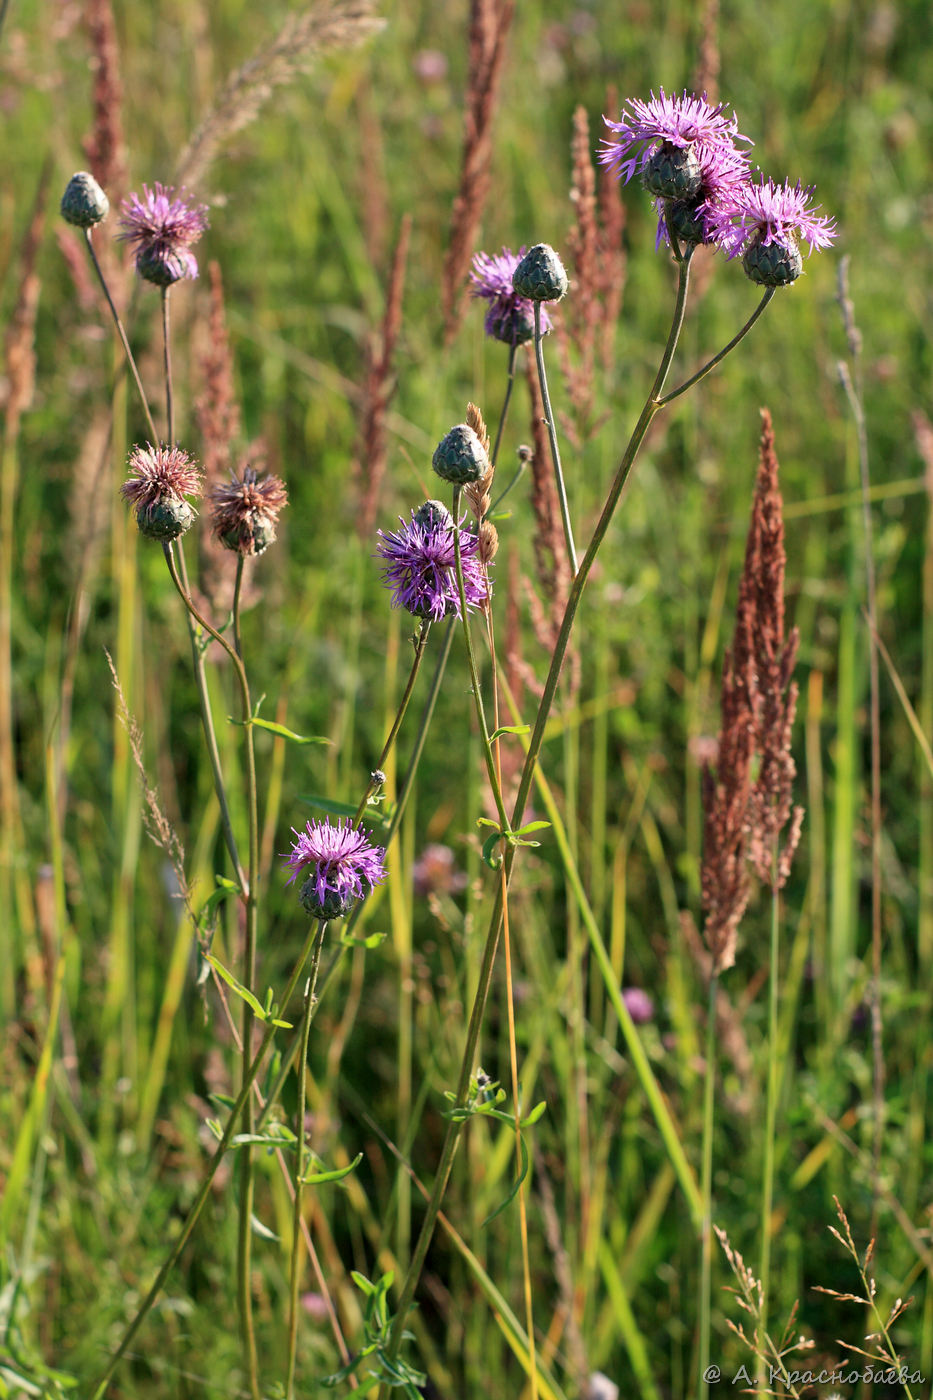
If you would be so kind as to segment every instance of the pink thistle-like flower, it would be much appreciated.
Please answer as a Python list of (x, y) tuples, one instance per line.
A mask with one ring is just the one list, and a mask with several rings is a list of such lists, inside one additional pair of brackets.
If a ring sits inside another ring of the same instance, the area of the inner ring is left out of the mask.
[(355, 828), (349, 819), (335, 824), (326, 819), (308, 821), (303, 832), (292, 829), (296, 840), (286, 859), (292, 873), (287, 883), (291, 884), (300, 876), (304, 877), (299, 897), (303, 906), (312, 917), (327, 920), (341, 917), (349, 911), (355, 901), (367, 897), (375, 886), (385, 880), (384, 848), (374, 846), (365, 833)]
[[(394, 589), (393, 606), (402, 606), (415, 616), (437, 621), (446, 615), (460, 616), (460, 602), (455, 569), (454, 522), (443, 503), (430, 501), (414, 512), (409, 524), (400, 516), (400, 531), (378, 532), (380, 540), (376, 555), (387, 562), (383, 580)], [(468, 610), (484, 606), (488, 598), (487, 580), (477, 556), (479, 541), (477, 535), (460, 529), (460, 546), (465, 598)]]
[(141, 278), (165, 288), (183, 278), (196, 278), (198, 274), (197, 260), (190, 249), (207, 227), (207, 206), (193, 204), (182, 190), (176, 198), (174, 189), (155, 182), (153, 189), (143, 184), (143, 196), (133, 193), (122, 202), (121, 232), (118, 238), (131, 244), (135, 252), (137, 273)]
[(251, 467), (245, 467), (241, 480), (233, 473), (230, 481), (216, 486), (210, 491), (212, 531), (225, 547), (244, 556), (254, 556), (262, 553), (276, 538), (276, 522), (281, 511), (287, 503), (287, 491), (281, 479), (274, 475), (260, 477)]
[(664, 242), (669, 244), (671, 231), (683, 243), (708, 243), (714, 241), (713, 213), (720, 207), (734, 201), (749, 182), (749, 158), (747, 153), (728, 143), (711, 143), (697, 147), (700, 182), (695, 194), (689, 199), (666, 199), (659, 197), (654, 202), (658, 217), (656, 249)]
[(788, 179), (782, 186), (763, 176), (759, 183), (750, 183), (735, 191), (731, 198), (724, 199), (709, 216), (714, 236), (730, 257), (735, 257), (755, 238), (763, 248), (775, 243), (785, 245), (803, 240), (809, 244), (811, 251), (828, 247), (836, 237), (835, 220), (818, 212), (808, 204), (815, 187), (791, 186)]
[(199, 496), (201, 492), (201, 476), (189, 455), (179, 447), (160, 445), (156, 448), (147, 443), (145, 447), (135, 446), (129, 457), (128, 465), (132, 474), (121, 488), (121, 496), (133, 506), (140, 532), (148, 537), (166, 540), (175, 538), (186, 530), (195, 518), (195, 512), (184, 498), (189, 495)]
[(653, 1001), (650, 995), (640, 988), (632, 986), (624, 988), (622, 992), (622, 999), (632, 1021), (636, 1024), (646, 1024), (653, 1019), (655, 1009)]
[[(470, 277), (470, 293), (472, 297), (486, 300), (489, 304), (485, 322), (485, 331), (488, 336), (511, 346), (521, 345), (534, 338), (534, 305), (530, 299), (519, 295), (513, 288), (513, 274), (526, 253), (526, 247), (522, 246), (516, 255), (507, 246), (498, 254), (477, 253), (473, 255)], [(542, 334), (551, 330), (552, 324), (546, 309), (542, 304), (540, 321)]]
[[(675, 150), (685, 152), (702, 162), (710, 159), (710, 148), (732, 147), (737, 140), (752, 144), (748, 138), (738, 133), (736, 116), (727, 114), (725, 104), (710, 105), (705, 98), (683, 93), (682, 97), (670, 97), (659, 87), (659, 97), (652, 95), (649, 101), (629, 97), (623, 105), (620, 122), (614, 122), (604, 116), (604, 122), (616, 135), (616, 139), (604, 141), (597, 158), (627, 183), (638, 172), (646, 174), (653, 159), (660, 154)], [(652, 188), (654, 193), (672, 196), (693, 194), (695, 190), (680, 188)]]

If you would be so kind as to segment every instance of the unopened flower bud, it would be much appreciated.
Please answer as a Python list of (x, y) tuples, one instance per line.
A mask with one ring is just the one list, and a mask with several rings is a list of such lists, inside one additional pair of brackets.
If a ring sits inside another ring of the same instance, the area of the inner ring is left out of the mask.
[(516, 293), (533, 301), (558, 301), (566, 294), (569, 284), (566, 272), (557, 253), (551, 246), (543, 243), (532, 246), (520, 261), (513, 275), (512, 284)]
[(489, 467), (488, 457), (477, 434), (464, 422), (452, 428), (440, 442), (433, 455), (432, 464), (435, 471), (441, 478), (455, 485), (464, 485), (480, 479)]
[(448, 527), (452, 522), (452, 516), (444, 503), (435, 499), (429, 499), (415, 511), (413, 519), (416, 524), (427, 530)]
[(702, 180), (702, 168), (692, 146), (681, 147), (669, 142), (664, 142), (651, 156), (644, 168), (642, 177), (645, 188), (651, 193), (669, 199), (689, 199), (699, 191)]
[(803, 269), (802, 256), (795, 240), (789, 238), (785, 241), (773, 240), (765, 245), (757, 235), (743, 254), (743, 267), (750, 280), (765, 287), (776, 287), (788, 285), (798, 278)]
[(694, 203), (688, 199), (667, 200), (664, 205), (664, 217), (668, 232), (677, 238), (680, 243), (689, 245), (700, 244), (706, 241), (707, 234), (703, 217)]
[(100, 223), (107, 215), (110, 207), (108, 197), (98, 183), (90, 173), (80, 170), (72, 176), (67, 185), (61, 200), (60, 209), (63, 218), (69, 223), (81, 228), (88, 229)]

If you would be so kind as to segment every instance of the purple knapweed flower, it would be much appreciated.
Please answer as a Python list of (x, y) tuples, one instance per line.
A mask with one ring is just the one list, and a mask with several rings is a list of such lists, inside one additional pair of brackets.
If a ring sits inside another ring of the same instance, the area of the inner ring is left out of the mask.
[(748, 184), (720, 203), (710, 214), (711, 231), (716, 242), (732, 257), (742, 254), (746, 274), (754, 281), (767, 286), (785, 285), (795, 280), (802, 270), (799, 242), (809, 243), (810, 253), (829, 246), (837, 236), (835, 220), (817, 212), (810, 202), (814, 187), (791, 186), (789, 180), (780, 185), (762, 176), (760, 182)]
[(728, 142), (704, 144), (697, 147), (697, 159), (700, 175), (699, 185), (690, 199), (665, 199), (659, 196), (654, 202), (658, 217), (656, 248), (663, 242), (670, 243), (672, 233), (680, 242), (690, 244), (715, 242), (713, 215), (717, 209), (734, 201), (750, 180), (748, 154)]
[[(389, 532), (378, 531), (380, 541), (376, 555), (386, 561), (384, 581), (393, 588), (393, 606), (402, 606), (414, 616), (438, 621), (447, 614), (461, 615), (455, 567), (454, 521), (443, 503), (431, 501), (413, 512), (409, 523), (399, 516), (401, 530)], [(460, 546), (465, 598), (468, 610), (484, 606), (489, 596), (486, 576), (476, 557), (479, 543), (477, 535), (460, 529)]]
[(303, 876), (298, 899), (312, 917), (323, 921), (343, 917), (352, 907), (355, 901), (366, 898), (375, 886), (385, 879), (384, 848), (373, 845), (365, 833), (355, 828), (349, 819), (335, 824), (326, 819), (307, 821), (305, 831), (292, 830), (296, 840), (286, 858), (291, 874), (288, 885)]
[(136, 271), (141, 278), (166, 288), (182, 278), (197, 278), (199, 265), (190, 248), (201, 236), (207, 226), (207, 206), (192, 203), (182, 190), (176, 198), (174, 189), (155, 182), (153, 189), (143, 184), (143, 196), (133, 193), (122, 202), (121, 233), (118, 238), (133, 245), (136, 257)]
[[(484, 326), (487, 335), (507, 345), (516, 346), (526, 343), (534, 338), (534, 306), (531, 300), (515, 292), (512, 281), (514, 272), (528, 250), (523, 245), (515, 255), (507, 246), (498, 255), (479, 252), (474, 255), (470, 274), (471, 296), (486, 300), (489, 304)], [(540, 321), (542, 335), (553, 327), (546, 309), (542, 304)]]
[(144, 536), (164, 540), (175, 539), (189, 527), (195, 518), (195, 512), (185, 499), (187, 495), (201, 495), (201, 476), (189, 455), (179, 447), (160, 445), (155, 447), (147, 443), (145, 447), (135, 446), (129, 456), (128, 466), (132, 474), (121, 488), (121, 496), (134, 507), (138, 528)]
[(736, 116), (726, 114), (725, 104), (710, 105), (705, 98), (683, 93), (682, 97), (670, 97), (659, 87), (659, 96), (646, 101), (636, 98), (627, 99), (623, 106), (619, 123), (604, 117), (604, 122), (615, 134), (615, 139), (604, 141), (597, 158), (627, 183), (639, 171), (651, 193), (666, 198), (692, 198), (700, 187), (704, 160), (709, 165), (715, 148), (733, 148), (738, 140), (750, 144), (749, 138), (738, 133)]
[(654, 1003), (650, 995), (639, 987), (625, 987), (622, 992), (622, 1000), (634, 1024), (645, 1024), (651, 1021), (654, 1015)]

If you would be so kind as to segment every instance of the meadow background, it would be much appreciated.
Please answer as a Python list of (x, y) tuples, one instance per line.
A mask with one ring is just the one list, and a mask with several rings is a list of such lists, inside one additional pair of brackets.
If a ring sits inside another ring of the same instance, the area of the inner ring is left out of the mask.
[[(855, 1288), (855, 1271), (829, 1230), (837, 1195), (862, 1246), (875, 1234), (880, 1298), (914, 1298), (894, 1330), (902, 1358), (933, 1379), (929, 1024), (933, 965), (933, 784), (889, 673), (881, 668), (884, 1128), (880, 1170), (872, 1170), (869, 659), (857, 434), (836, 365), (850, 354), (836, 292), (842, 255), (860, 332), (880, 634), (927, 737), (933, 730), (933, 435), (931, 411), (933, 15), (927, 3), (541, 3), (516, 9), (494, 116), (491, 190), (475, 247), (568, 242), (573, 112), (584, 107), (594, 148), (609, 98), (693, 87), (698, 73), (734, 107), (767, 172), (813, 183), (840, 236), (772, 306), (739, 351), (655, 425), (581, 608), (576, 635), (581, 685), (556, 708), (542, 762), (620, 985), (647, 991), (654, 1011), (639, 1033), (692, 1165), (699, 1171), (706, 991), (681, 915), (700, 921), (701, 769), (719, 727), (718, 678), (732, 626), (764, 404), (772, 410), (785, 499), (788, 619), (799, 627), (796, 799), (806, 808), (803, 838), (783, 900), (780, 1093), (772, 1238), (773, 1316), (794, 1304), (821, 1360), (865, 1336), (864, 1310), (811, 1291)], [(139, 785), (103, 652), (110, 650), (198, 897), (225, 867), (182, 615), (158, 549), (137, 538), (118, 495), (128, 446), (146, 436), (99, 293), (63, 245), (57, 203), (93, 129), (122, 128), (125, 187), (174, 179), (181, 153), (228, 75), (277, 35), (289, 7), (225, 1), (112, 6), (123, 100), (94, 119), (93, 67), (112, 14), (105, 1), (10, 2), (0, 32), (0, 302), (6, 334), (0, 549), (0, 750), (3, 818), (0, 899), (0, 1394), (50, 1394), (99, 1370), (180, 1224), (209, 1148), (210, 1095), (234, 1085), (232, 1042), (213, 989), (199, 989), (196, 942), (164, 856), (147, 838)], [(407, 670), (411, 624), (381, 586), (374, 536), (435, 491), (429, 455), (472, 398), (494, 425), (504, 390), (506, 349), (484, 339), (482, 307), (467, 303), (445, 339), (444, 262), (462, 157), (468, 6), (385, 2), (383, 28), (357, 48), (320, 55), (219, 149), (191, 191), (212, 206), (198, 281), (173, 293), (179, 439), (196, 456), (213, 259), (221, 268), (244, 444), (259, 438), (291, 496), (278, 543), (257, 564), (243, 642), (265, 714), (331, 745), (300, 749), (260, 736), (265, 894), (259, 984), (282, 987), (307, 926), (278, 860), (314, 793), (355, 804), (377, 757)], [(523, 1102), (549, 1105), (527, 1138), (534, 1162), (527, 1197), (538, 1346), (555, 1395), (582, 1396), (600, 1371), (627, 1397), (694, 1393), (699, 1254), (695, 1226), (618, 1031), (556, 843), (547, 831), (538, 850), (521, 853), (512, 890), (513, 959)], [(461, 647), (456, 642), (409, 809), (362, 927), (387, 939), (346, 958), (328, 989), (312, 1034), (312, 1143), (329, 1165), (364, 1158), (348, 1182), (315, 1193), (308, 1217), (329, 1295), (351, 1351), (360, 1336), (360, 1298), (348, 1271), (403, 1273), (422, 1202), (397, 1153), (429, 1184), (443, 1133), (443, 1091), (454, 1086), (492, 882), (479, 857), (485, 784)], [(462, 1147), (422, 1286), (412, 1348), (436, 1397), (527, 1394), (504, 1306), (522, 1311), (517, 1206), (482, 1224), (510, 1190), (513, 1135), (478, 1123)], [(110, 1393), (130, 1397), (221, 1397), (243, 1393), (233, 1282), (237, 1212), (222, 1173), (218, 1191)], [(675, 280), (646, 195), (625, 189), (624, 282), (615, 341), (594, 370), (592, 430), (563, 440), (577, 539), (584, 544), (659, 359)], [(754, 1268), (760, 1251), (769, 903), (755, 899), (742, 922), (737, 966), (722, 978), (713, 1215)], [(257, 1215), (280, 1241), (256, 1239), (254, 1280), (263, 1375), (278, 1376), (290, 1230), (288, 1199), (274, 1159), (258, 1158)], [(547, 665), (522, 577), (536, 583), (533, 515), (524, 484), (511, 495), (495, 569), (497, 618), (540, 681)], [(678, 358), (685, 370), (726, 342), (755, 306), (757, 291), (721, 257), (700, 269)], [(363, 435), (367, 376), (404, 218), (411, 224), (382, 481)], [(303, 1395), (340, 1360), (312, 1272), (300, 1344)], [(725, 1375), (750, 1358), (726, 1324), (740, 1319), (723, 1257), (714, 1258), (714, 1355)], [(132, 337), (158, 400), (157, 295), (123, 278)], [(508, 1081), (504, 979), (497, 975), (481, 1056), (486, 1071)], [(211, 669), (226, 763), (238, 764), (230, 674)], [(505, 470), (530, 434), (527, 389), (520, 375), (500, 459)], [(452, 853), (427, 889), (419, 861), (432, 842)], [(555, 350), (549, 346), (555, 409), (573, 415)]]

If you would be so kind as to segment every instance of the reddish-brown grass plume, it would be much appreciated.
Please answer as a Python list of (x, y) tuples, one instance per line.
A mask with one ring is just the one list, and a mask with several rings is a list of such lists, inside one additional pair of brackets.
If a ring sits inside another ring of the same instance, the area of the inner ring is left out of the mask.
[(467, 271), (475, 245), (491, 179), (492, 132), (507, 37), (514, 12), (514, 0), (471, 0), (469, 39), (469, 69), (464, 105), (464, 148), (459, 189), (454, 201), (450, 241), (445, 260), (443, 284), (443, 308), (446, 339), (451, 340), (456, 331), (465, 292)]

